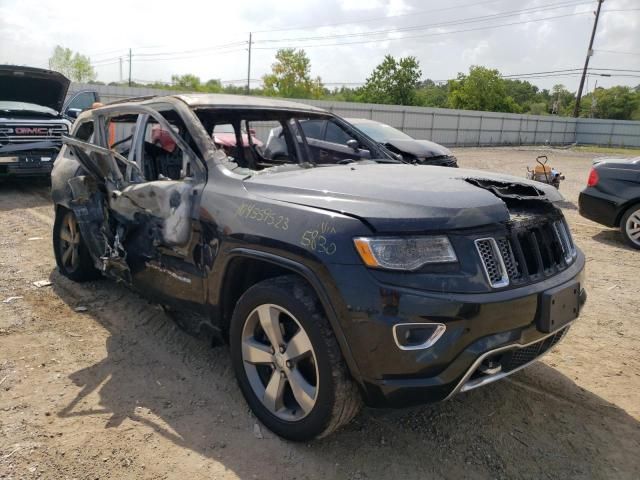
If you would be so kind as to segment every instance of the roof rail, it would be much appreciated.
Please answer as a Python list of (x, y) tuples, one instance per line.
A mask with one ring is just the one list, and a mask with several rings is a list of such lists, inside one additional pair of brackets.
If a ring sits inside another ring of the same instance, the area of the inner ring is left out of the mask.
[(160, 95), (149, 95), (145, 96), (133, 97), (128, 97), (108, 102), (104, 105), (111, 105), (130, 102), (136, 102), (148, 100), (157, 97), (162, 96)]

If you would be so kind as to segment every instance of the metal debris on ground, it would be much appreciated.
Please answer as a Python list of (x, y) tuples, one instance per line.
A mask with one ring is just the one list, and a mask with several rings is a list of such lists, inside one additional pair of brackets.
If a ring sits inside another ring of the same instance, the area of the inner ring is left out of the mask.
[(88, 310), (89, 309), (85, 306), (79, 306), (74, 309), (77, 312), (87, 312)]
[(41, 280), (33, 282), (33, 285), (39, 288), (49, 286), (51, 285), (51, 281), (47, 280)]
[(12, 301), (18, 300), (23, 298), (23, 296), (12, 296), (7, 298), (1, 302), (7, 304), (14, 302)]
[(26, 240), (28, 241), (32, 241), (41, 240), (44, 238), (42, 237), (31, 237)]

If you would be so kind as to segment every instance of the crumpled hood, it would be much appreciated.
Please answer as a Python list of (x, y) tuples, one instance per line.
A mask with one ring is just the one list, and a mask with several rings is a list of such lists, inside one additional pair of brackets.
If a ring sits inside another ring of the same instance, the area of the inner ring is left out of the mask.
[(329, 210), (360, 218), (368, 223), (378, 232), (404, 232), (475, 227), (509, 220), (509, 212), (504, 202), (488, 189), (470, 183), (467, 179), (481, 179), (506, 184), (513, 183), (535, 187), (529, 189), (537, 199), (544, 199), (554, 202), (563, 199), (556, 189), (548, 185), (516, 177), (472, 170), (437, 167), (426, 168), (412, 165), (353, 165), (322, 167), (282, 172), (263, 172), (244, 181), (245, 188), (252, 194), (275, 200)]
[(7, 65), (0, 65), (0, 101), (26, 102), (50, 108), (59, 113), (62, 109), (70, 82), (65, 76), (58, 72), (38, 68)]
[(445, 147), (436, 143), (426, 140), (413, 140), (389, 139), (384, 143), (391, 145), (401, 152), (409, 154), (419, 158), (427, 158), (445, 156), (451, 156), (451, 151)]

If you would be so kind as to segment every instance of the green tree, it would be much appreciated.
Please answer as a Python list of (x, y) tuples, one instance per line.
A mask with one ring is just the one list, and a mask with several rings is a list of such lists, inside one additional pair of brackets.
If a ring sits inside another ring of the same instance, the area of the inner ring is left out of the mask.
[(520, 108), (520, 112), (524, 112), (529, 111), (532, 103), (540, 102), (539, 95), (539, 88), (536, 86), (526, 81), (509, 79), (504, 79), (504, 83), (507, 96), (511, 97)]
[(185, 74), (181, 75), (172, 75), (171, 80), (172, 88), (180, 90), (193, 91), (191, 92), (201, 91), (202, 87), (200, 79), (198, 76), (191, 74)]
[(424, 106), (431, 107), (446, 108), (448, 99), (448, 90), (446, 84), (436, 84), (433, 80), (428, 79), (420, 83), (417, 93), (418, 104)]
[(61, 73), (73, 81), (80, 82), (90, 82), (95, 81), (97, 75), (92, 65), (89, 57), (78, 53), (74, 53), (71, 49), (57, 45), (54, 49), (52, 56), (49, 59), (49, 68)]
[(418, 101), (417, 91), (422, 74), (417, 58), (410, 56), (396, 60), (392, 55), (386, 55), (383, 60), (374, 70), (360, 91), (361, 101), (372, 103), (403, 105), (416, 105)]
[(591, 108), (585, 112), (583, 109), (580, 116), (588, 116), (590, 112), (595, 118), (626, 120), (632, 119), (635, 111), (640, 107), (640, 95), (632, 90), (630, 87), (620, 86), (616, 86), (609, 88), (599, 88), (593, 93), (586, 97), (591, 99), (590, 106)]
[(292, 98), (319, 98), (323, 95), (324, 89), (320, 77), (311, 78), (310, 69), (310, 61), (303, 49), (299, 50), (288, 48), (278, 50), (275, 57), (276, 61), (272, 65), (272, 73), (263, 76), (264, 94), (270, 96), (276, 96)]
[(449, 106), (453, 108), (473, 110), (501, 112), (517, 112), (521, 110), (513, 98), (508, 95), (505, 83), (497, 70), (479, 66), (471, 66), (468, 75), (459, 72), (457, 79), (448, 81), (449, 94), (448, 101)]
[(561, 84), (555, 84), (551, 90), (550, 107), (549, 109), (551, 113), (566, 116), (572, 115), (575, 103), (575, 95), (568, 90), (567, 90), (565, 86)]

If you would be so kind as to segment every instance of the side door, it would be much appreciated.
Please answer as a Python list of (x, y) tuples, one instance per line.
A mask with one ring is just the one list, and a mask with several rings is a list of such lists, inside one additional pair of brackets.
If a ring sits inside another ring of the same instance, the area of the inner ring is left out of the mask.
[(182, 308), (200, 309), (204, 305), (205, 277), (202, 262), (201, 230), (198, 215), (200, 193), (206, 181), (206, 172), (204, 164), (191, 147), (189, 133), (177, 112), (170, 109), (159, 111), (143, 106), (115, 106), (98, 110), (95, 144), (72, 139), (65, 139), (77, 152), (77, 156), (97, 186), (91, 189), (85, 187), (77, 200), (97, 196), (103, 208), (84, 209), (100, 213), (101, 226), (92, 229), (92, 245), (101, 245), (101, 250), (90, 250), (106, 274), (130, 284), (146, 295), (162, 303)]
[(163, 110), (142, 113), (138, 116), (132, 142), (132, 160), (139, 168), (142, 177), (138, 181), (123, 188), (119, 195), (112, 197), (110, 208), (125, 221), (130, 222), (124, 246), (131, 269), (131, 283), (140, 291), (167, 304), (182, 308), (199, 309), (205, 302), (205, 274), (202, 255), (203, 239), (199, 215), (199, 195), (206, 181), (206, 172), (202, 161), (195, 152), (188, 129), (176, 111), (169, 107)]

